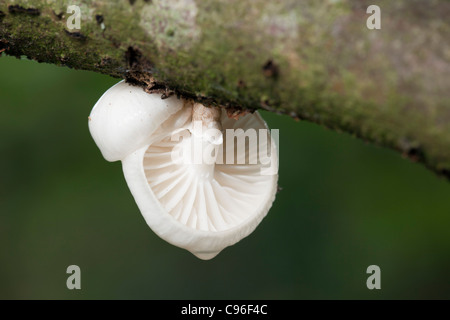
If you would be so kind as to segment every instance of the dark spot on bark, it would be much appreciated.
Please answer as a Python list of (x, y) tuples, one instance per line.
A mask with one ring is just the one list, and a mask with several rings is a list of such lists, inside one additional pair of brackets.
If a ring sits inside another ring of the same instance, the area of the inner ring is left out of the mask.
[(144, 91), (150, 94), (155, 93), (161, 94), (161, 99), (166, 99), (175, 94), (175, 91), (168, 88), (165, 84), (161, 83), (157, 83), (152, 77), (146, 77), (142, 75), (137, 75), (131, 72), (126, 74), (126, 82), (135, 85), (142, 87)]
[(133, 4), (137, 1), (135, 0), (129, 0), (130, 5), (135, 5)]
[(104, 67), (110, 65), (112, 61), (113, 60), (109, 57), (104, 57), (101, 59), (100, 66)]
[(151, 93), (160, 93), (164, 96), (168, 96), (170, 94), (170, 90), (168, 90), (166, 86), (162, 84), (154, 82), (149, 83), (145, 89), (146, 92)]
[(269, 101), (267, 100), (261, 100), (260, 102), (260, 106), (265, 109), (265, 108), (269, 107)]
[(125, 53), (125, 58), (128, 68), (125, 74), (125, 78), (126, 82), (131, 84), (139, 86), (143, 88), (145, 92), (150, 93), (159, 93), (163, 95), (162, 98), (166, 98), (172, 95), (176, 91), (168, 89), (165, 83), (160, 82), (156, 82), (152, 76), (153, 68), (153, 63), (147, 58), (143, 56), (140, 50), (136, 47), (130, 46)]
[(102, 15), (96, 15), (95, 18), (98, 24), (100, 24), (104, 22), (104, 19)]
[(4, 14), (1, 10), (0, 13), (0, 23), (2, 21), (5, 16), (5, 12)]
[(441, 175), (442, 175), (448, 179), (450, 179), (450, 170), (446, 169), (444, 169), (440, 171)]
[(81, 41), (85, 41), (87, 38), (86, 36), (79, 32), (70, 32), (66, 30), (64, 30), (67, 35), (73, 38)]
[(262, 68), (264, 76), (268, 78), (272, 78), (275, 79), (278, 77), (279, 73), (279, 69), (272, 59), (269, 59), (263, 66)]
[(136, 65), (139, 64), (139, 60), (141, 59), (142, 55), (138, 48), (134, 48), (130, 46), (126, 52), (125, 55), (126, 60), (129, 67), (132, 68)]
[(149, 93), (164, 93), (166, 88), (164, 85), (154, 82), (149, 86), (148, 85), (146, 89), (145, 87), (145, 91)]
[(260, 101), (260, 107), (266, 110), (274, 112), (277, 110), (271, 106), (271, 101), (270, 103), (269, 99), (265, 99)]
[(57, 14), (56, 13), (53, 9), (52, 11), (56, 18), (57, 16), (58, 20), (61, 20), (63, 18), (64, 12), (59, 12), (61, 13)]
[(300, 117), (296, 114), (298, 113), (296, 113), (292, 111), (292, 112), (289, 113), (289, 114), (295, 121), (299, 121), (301, 120)]
[(59, 59), (62, 64), (66, 64), (69, 60), (70, 59), (66, 56), (61, 56), (60, 59)]
[(5, 39), (0, 39), (0, 53), (1, 53), (5, 51), (9, 50), (8, 41)]
[(126, 82), (132, 85), (138, 86), (142, 86), (142, 84), (138, 81), (139, 80), (133, 77), (126, 77)]
[(415, 162), (420, 161), (424, 161), (425, 157), (425, 155), (423, 151), (418, 147), (411, 147), (406, 153), (405, 155), (410, 159)]
[(112, 38), (111, 40), (110, 38), (110, 40), (112, 44), (115, 48), (119, 48), (121, 44), (120, 43), (117, 39)]
[(39, 16), (40, 14), (40, 10), (35, 8), (25, 8), (19, 5), (9, 5), (8, 8), (9, 13), (14, 14), (25, 14), (35, 16)]
[(233, 107), (232, 108), (231, 106), (226, 109), (228, 118), (231, 118), (235, 120), (240, 120), (238, 119), (246, 115), (251, 111), (249, 110), (244, 110), (240, 107), (235, 106)]
[(246, 86), (245, 82), (243, 80), (239, 80), (237, 85), (239, 89), (240, 88), (245, 88)]
[(167, 91), (169, 92), (165, 92), (161, 95), (161, 99), (163, 99), (163, 100), (168, 98), (174, 94), (174, 92), (172, 91)]

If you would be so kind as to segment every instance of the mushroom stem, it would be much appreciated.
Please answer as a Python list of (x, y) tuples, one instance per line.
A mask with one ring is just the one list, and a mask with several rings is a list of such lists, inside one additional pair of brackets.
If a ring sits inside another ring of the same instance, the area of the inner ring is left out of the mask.
[(218, 107), (206, 107), (199, 103), (195, 103), (192, 110), (192, 119), (195, 123), (195, 121), (201, 121), (204, 128), (204, 130), (211, 129), (216, 129), (220, 131), (222, 130), (221, 123), (220, 125), (221, 109)]
[(194, 103), (192, 114), (193, 126), (192, 130), (193, 138), (191, 148), (193, 149), (194, 163), (194, 167), (199, 176), (206, 178), (212, 178), (217, 157), (219, 153), (219, 148), (223, 143), (222, 127), (220, 122), (221, 114), (221, 109), (217, 107), (207, 107), (198, 103)]
[(220, 120), (221, 114), (221, 109), (217, 107), (205, 107), (203, 104), (195, 103), (192, 110), (193, 134), (198, 137), (200, 137), (207, 142), (214, 145), (220, 145), (223, 143), (223, 139), (222, 128)]

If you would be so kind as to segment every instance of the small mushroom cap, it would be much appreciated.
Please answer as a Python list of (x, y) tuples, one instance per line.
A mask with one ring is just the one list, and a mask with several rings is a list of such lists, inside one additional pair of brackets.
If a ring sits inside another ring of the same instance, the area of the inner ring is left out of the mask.
[(173, 97), (162, 100), (159, 95), (146, 93), (142, 88), (130, 85), (121, 81), (106, 91), (94, 106), (89, 117), (89, 129), (93, 138), (105, 159), (109, 161), (113, 161), (122, 160), (128, 155), (141, 147), (150, 143), (152, 139), (152, 133), (167, 119), (178, 111), (183, 107), (183, 101)]

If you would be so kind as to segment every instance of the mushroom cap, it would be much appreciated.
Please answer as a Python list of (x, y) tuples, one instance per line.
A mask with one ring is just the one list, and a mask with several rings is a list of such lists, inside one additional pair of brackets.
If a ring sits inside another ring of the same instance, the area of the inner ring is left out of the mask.
[(121, 81), (106, 91), (97, 102), (93, 108), (89, 117), (89, 129), (93, 138), (105, 159), (109, 161), (115, 161), (124, 159), (127, 155), (141, 147), (149, 144), (152, 138), (152, 133), (167, 119), (183, 107), (183, 101), (173, 97), (162, 100), (159, 95), (146, 93), (143, 89), (126, 83)]
[[(109, 161), (122, 160), (123, 171), (129, 188), (142, 214), (150, 228), (161, 238), (174, 245), (188, 250), (201, 259), (211, 259), (226, 247), (234, 244), (250, 234), (267, 214), (274, 200), (277, 189), (278, 171), (278, 154), (276, 146), (268, 131), (268, 127), (258, 112), (246, 115), (237, 120), (228, 118), (224, 110), (220, 110), (219, 119), (223, 134), (220, 138), (223, 143), (214, 153), (216, 157), (213, 163), (197, 163), (192, 161), (192, 155), (196, 153), (195, 143), (200, 141), (203, 146), (218, 146), (203, 137), (195, 134), (192, 113), (193, 104), (174, 98), (161, 100), (159, 94), (149, 94), (120, 82), (109, 95), (105, 94), (96, 105), (91, 115), (90, 130), (104, 157)], [(238, 140), (257, 136), (258, 148), (251, 148), (251, 142), (240, 147)], [(182, 159), (191, 161), (174, 161), (174, 153), (181, 151), (193, 151), (189, 157), (182, 153)], [(261, 161), (262, 151), (269, 154)]]

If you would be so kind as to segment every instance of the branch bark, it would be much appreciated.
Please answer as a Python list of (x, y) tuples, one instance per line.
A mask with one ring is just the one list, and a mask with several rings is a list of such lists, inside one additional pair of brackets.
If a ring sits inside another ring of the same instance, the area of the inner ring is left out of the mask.
[[(90, 1), (0, 0), (0, 51), (16, 56), (24, 55), (34, 60), (98, 72), (124, 78), (151, 91), (163, 91), (167, 94), (176, 93), (207, 103), (224, 106), (232, 110), (260, 108), (315, 122), (338, 131), (344, 131), (368, 141), (395, 149), (414, 160), (422, 162), (437, 173), (450, 177), (450, 24), (450, 2), (443, 0), (395, 0), (366, 1), (354, 0), (326, 1), (304, 0), (266, 1), (235, 0), (225, 1), (170, 0)], [(376, 3), (381, 9), (381, 30), (370, 30), (366, 27), (367, 7)], [(81, 30), (69, 30), (66, 23), (71, 14), (66, 12), (69, 5), (78, 5), (81, 10)]]

